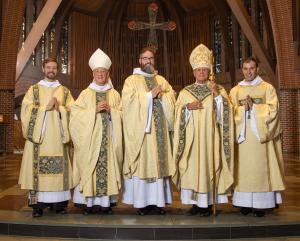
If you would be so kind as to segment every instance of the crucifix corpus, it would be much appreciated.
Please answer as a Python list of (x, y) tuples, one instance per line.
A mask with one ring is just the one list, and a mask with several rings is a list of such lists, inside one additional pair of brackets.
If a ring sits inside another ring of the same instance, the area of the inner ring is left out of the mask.
[(156, 3), (152, 3), (148, 6), (149, 20), (149, 24), (148, 22), (134, 21), (130, 21), (128, 24), (128, 28), (132, 30), (139, 30), (148, 29), (150, 30), (148, 39), (147, 46), (151, 46), (155, 48), (157, 51), (158, 47), (158, 44), (157, 39), (156, 30), (171, 31), (175, 30), (176, 28), (176, 23), (173, 21), (164, 22), (160, 23), (156, 23), (156, 19), (158, 11), (158, 6)]

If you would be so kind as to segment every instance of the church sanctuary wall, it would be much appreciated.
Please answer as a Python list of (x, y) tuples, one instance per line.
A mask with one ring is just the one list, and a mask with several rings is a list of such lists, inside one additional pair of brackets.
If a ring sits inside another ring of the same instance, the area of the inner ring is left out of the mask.
[(184, 63), (184, 80), (183, 82), (184, 86), (194, 83), (195, 79), (193, 75), (193, 71), (191, 67), (189, 62), (189, 58), (190, 54), (195, 47), (201, 43), (205, 45), (210, 49), (212, 49), (212, 30), (211, 26), (212, 18), (211, 13), (206, 11), (202, 11), (196, 14), (189, 15), (184, 18), (184, 32), (183, 36), (184, 40), (184, 57), (183, 55)]
[[(97, 47), (101, 48), (109, 55), (112, 60), (112, 66), (110, 71), (110, 75), (115, 88), (121, 93), (124, 81), (132, 72), (133, 68), (139, 66), (138, 61), (139, 50), (147, 44), (149, 30), (133, 31), (128, 28), (128, 21), (135, 20), (149, 22), (147, 10), (148, 3), (143, 1), (138, 2), (130, 1), (125, 9), (113, 9), (105, 24), (104, 36), (101, 45), (101, 35), (100, 37), (102, 16), (92, 16), (76, 11), (71, 14), (71, 31), (70, 68), (72, 87), (78, 91), (84, 89), (90, 82), (92, 78), (92, 74), (88, 66), (88, 61), (90, 56)], [(157, 68), (159, 73), (167, 78), (177, 92), (186, 85), (194, 82), (194, 78), (192, 74), (192, 70), (189, 64), (189, 56), (194, 47), (202, 42), (211, 48), (211, 29), (210, 24), (211, 12), (199, 11), (190, 15), (185, 15), (182, 22), (183, 55), (181, 52), (178, 33), (178, 29), (165, 33), (166, 38), (164, 39), (163, 31), (157, 30), (158, 47), (157, 64)], [(156, 22), (163, 22), (169, 20), (174, 20), (171, 13), (165, 12), (160, 5)]]
[[(138, 60), (139, 52), (142, 47), (146, 46), (148, 38), (149, 30), (145, 30), (133, 31), (128, 28), (128, 22), (132, 20), (136, 20), (145, 22), (149, 22), (147, 10), (148, 2), (129, 2), (128, 6), (125, 10), (123, 18), (121, 20), (112, 18), (109, 19), (106, 28), (103, 43), (103, 48), (112, 59), (113, 65), (112, 63), (111, 75), (115, 88), (120, 92), (122, 88), (124, 81), (132, 72), (134, 67), (139, 67)], [(162, 31), (157, 30), (158, 50), (157, 52), (156, 65), (158, 73), (166, 77), (172, 86), (177, 86), (179, 90), (182, 85), (183, 79), (184, 68), (181, 63), (180, 45), (177, 30), (165, 33), (166, 37), (165, 39)], [(159, 8), (157, 19), (156, 22), (163, 22), (167, 20), (162, 13), (162, 9)], [(166, 47), (167, 53), (164, 52)]]
[[(138, 58), (140, 49), (146, 45), (148, 36), (148, 31), (133, 31), (127, 28), (127, 21), (123, 22), (120, 31), (119, 41), (116, 40), (114, 28), (115, 28), (115, 21), (111, 19), (108, 23), (106, 33), (104, 39), (104, 50), (111, 56), (113, 64), (112, 63), (111, 75), (115, 88), (119, 91), (121, 91), (125, 80), (132, 72), (134, 67), (139, 67)], [(166, 43), (164, 43), (164, 38), (163, 33), (159, 31), (157, 34), (159, 48), (157, 53), (156, 66), (159, 73), (168, 79), (172, 86), (177, 86), (177, 89), (180, 89), (184, 80), (184, 66), (182, 66), (181, 61), (180, 49), (178, 37), (176, 32), (167, 32)], [(167, 52), (166, 57), (164, 51), (164, 44), (166, 44)], [(164, 58), (167, 58), (168, 68), (166, 67)]]
[(99, 26), (98, 17), (94, 16), (90, 16), (83, 13), (75, 12), (71, 13), (70, 21), (71, 35), (70, 40), (71, 44), (70, 53), (70, 76), (72, 89), (77, 97), (78, 92), (86, 88), (92, 79), (92, 72), (88, 65), (88, 61), (93, 52), (99, 47)]
[(12, 152), (13, 150), (14, 117), (14, 93), (15, 83), (16, 63), (19, 40), (21, 26), (23, 14), (25, 7), (25, 0), (2, 0), (1, 5), (1, 24), (0, 33), (1, 31), (0, 50), (1, 61), (0, 70), (0, 114), (7, 116), (7, 124), (5, 124), (6, 128), (1, 125), (0, 130), (0, 149), (3, 150), (5, 146), (6, 152)]
[(292, 7), (292, 0), (283, 0), (279, 1), (267, 0), (274, 35), (277, 60), (277, 77), (279, 82), (281, 118), (281, 122), (283, 133), (283, 148), (284, 152), (300, 152), (300, 103), (299, 105), (300, 97), (300, 73), (299, 66), (295, 60), (295, 58), (299, 58), (299, 54), (297, 57), (297, 51), (295, 51), (295, 43), (293, 40)]

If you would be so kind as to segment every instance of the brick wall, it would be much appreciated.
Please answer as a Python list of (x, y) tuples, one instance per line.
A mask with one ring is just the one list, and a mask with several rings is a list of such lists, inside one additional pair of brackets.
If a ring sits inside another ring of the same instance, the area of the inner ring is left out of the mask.
[[(9, 117), (8, 124), (0, 125), (0, 150), (4, 150), (4, 147), (7, 151), (11, 152), (13, 149), (13, 138), (14, 122), (13, 116), (14, 118), (14, 90), (0, 90), (0, 112), (3, 113)], [(6, 136), (4, 135), (6, 132)], [(6, 139), (6, 143), (4, 142)]]
[[(21, 26), (24, 11), (25, 7), (25, 0), (2, 0), (2, 23), (0, 31), (1, 31), (0, 52), (1, 59), (0, 72), (0, 113), (8, 116), (8, 126), (6, 134), (6, 142), (7, 151), (9, 152), (13, 151), (13, 135), (14, 127), (13, 129), (14, 113), (14, 98), (15, 78), (16, 64)], [(0, 141), (2, 145), (4, 142), (4, 134), (2, 129), (0, 132)]]
[(300, 91), (296, 89), (282, 89), (279, 96), (280, 100), (280, 114), (281, 124), (283, 132), (282, 134), (283, 140), (283, 148), (284, 152), (300, 152), (299, 132), (300, 110), (300, 104), (297, 103), (300, 99)]
[(300, 99), (300, 73), (299, 69), (296, 65), (295, 59), (297, 56), (294, 48), (292, 22), (292, 0), (283, 0), (277, 1), (271, 0), (267, 0), (268, 8), (269, 9), (275, 44), (277, 60), (277, 78), (279, 82), (280, 101), (281, 117), (281, 121), (283, 133), (283, 152), (300, 152), (299, 144), (300, 116), (300, 104), (298, 104)]

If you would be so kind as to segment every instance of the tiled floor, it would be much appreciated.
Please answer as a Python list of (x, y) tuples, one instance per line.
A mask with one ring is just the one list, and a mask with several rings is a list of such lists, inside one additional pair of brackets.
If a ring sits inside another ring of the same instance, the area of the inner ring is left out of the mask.
[[(27, 207), (27, 190), (21, 190), (17, 183), (22, 156), (16, 154), (14, 155), (0, 155), (0, 210), (6, 211), (10, 210), (28, 213), (27, 212), (31, 210)], [(296, 213), (300, 214), (300, 156), (296, 155), (284, 155), (285, 163), (285, 170), (286, 190), (283, 194), (283, 204), (279, 207), (281, 209), (274, 211), (279, 214), (285, 212)], [(173, 214), (184, 214), (184, 213), (188, 207), (180, 203), (179, 194), (174, 188), (173, 194), (174, 200), (173, 204), (167, 208), (168, 213)], [(133, 215), (137, 212), (129, 206), (121, 203), (119, 203), (114, 209), (115, 214), (126, 215)], [(228, 204), (218, 206), (219, 213), (233, 213), (237, 211)], [(75, 214), (80, 213), (80, 209), (73, 207), (72, 202), (69, 206), (69, 214)]]
[[(240, 227), (246, 229), (250, 226), (267, 226), (276, 223), (277, 225), (296, 224), (300, 224), (300, 156), (292, 155), (285, 155), (285, 168), (286, 190), (283, 194), (283, 204), (280, 208), (269, 213), (263, 218), (255, 218), (250, 215), (246, 217), (238, 214), (238, 210), (227, 204), (218, 206), (218, 215), (215, 217), (201, 218), (197, 216), (189, 217), (184, 215), (188, 207), (181, 204), (179, 198), (178, 192), (174, 189), (174, 201), (172, 205), (167, 208), (167, 215), (163, 216), (150, 215), (143, 217), (136, 215), (136, 210), (127, 205), (119, 203), (114, 209), (115, 215), (109, 216), (98, 214), (83, 216), (80, 209), (75, 208), (71, 202), (67, 215), (59, 215), (46, 210), (43, 218), (31, 218), (31, 209), (27, 207), (27, 190), (21, 190), (17, 183), (21, 159), (21, 155), (6, 155), (0, 157), (0, 222), (9, 222), (13, 224), (46, 225), (60, 225), (76, 227), (82, 226), (97, 227), (105, 227), (112, 226), (126, 228), (132, 228), (139, 224), (139, 228), (163, 227), (168, 229), (170, 227), (205, 227)], [(283, 238), (263, 239), (248, 239), (251, 240), (300, 240), (300, 237), (293, 237), (289, 238), (281, 237)], [(12, 236), (0, 236), (0, 240), (25, 240)], [(42, 238), (24, 239), (27, 240), (45, 240)], [(73, 240), (71, 239), (49, 239), (52, 240)]]
[[(179, 198), (179, 193), (174, 189), (173, 193), (174, 201), (172, 205), (167, 208), (168, 214), (164, 216), (158, 216), (152, 215), (144, 217), (136, 215), (136, 210), (127, 205), (119, 203), (114, 209), (115, 215), (109, 216), (98, 214), (83, 216), (80, 210), (76, 208), (70, 203), (68, 212), (70, 213), (62, 216), (46, 211), (42, 218), (35, 219), (31, 217), (31, 209), (27, 207), (27, 190), (21, 190), (17, 183), (22, 155), (0, 155), (0, 221), (4, 222), (6, 221), (14, 224), (46, 225), (83, 226), (87, 225), (89, 226), (102, 227), (115, 226), (129, 228), (139, 224), (139, 228), (152, 226), (161, 227), (181, 227), (184, 225), (186, 227), (223, 227), (227, 226), (236, 227), (234, 226), (242, 227), (272, 225), (274, 223), (282, 225), (289, 224), (300, 224), (300, 155), (285, 155), (285, 170), (286, 190), (283, 194), (283, 203), (278, 210), (273, 211), (263, 218), (255, 218), (251, 216), (242, 216), (238, 214), (238, 211), (228, 204), (218, 206), (218, 215), (215, 217), (212, 216), (207, 218), (189, 217), (184, 215), (188, 207), (181, 204)], [(44, 240), (75, 240), (77, 239), (38, 238), (15, 236), (0, 236), (0, 240), (14, 241), (21, 240), (29, 241)], [(237, 239), (234, 240), (277, 241), (300, 241), (300, 237), (282, 237), (278, 238)]]

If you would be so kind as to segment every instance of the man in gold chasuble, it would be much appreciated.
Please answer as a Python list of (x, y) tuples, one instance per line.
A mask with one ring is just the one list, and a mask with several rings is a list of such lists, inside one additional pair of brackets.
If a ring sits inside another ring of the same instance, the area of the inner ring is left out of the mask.
[(232, 89), (230, 93), (230, 97), (234, 107), (234, 117), (236, 129), (236, 135), (235, 139), (237, 144), (236, 152), (235, 179), (233, 201), (234, 206), (241, 207), (241, 213), (246, 215), (252, 212), (254, 216), (261, 217), (265, 215), (265, 209), (272, 209), (278, 204), (282, 202), (280, 192), (285, 189), (283, 179), (283, 163), (280, 134), (281, 132), (279, 120), (279, 104), (275, 88), (270, 84), (264, 81), (258, 74), (258, 65), (255, 58), (251, 57), (244, 61), (242, 69), (245, 79)]
[(70, 190), (73, 186), (72, 181), (72, 170), (69, 158), (67, 144), (70, 140), (68, 125), (69, 119), (69, 109), (73, 102), (72, 96), (70, 92), (66, 87), (62, 86), (56, 78), (58, 67), (56, 59), (48, 58), (43, 62), (43, 70), (45, 78), (29, 88), (22, 102), (21, 116), (23, 136), (26, 140), (24, 150), (19, 179), (19, 183), (22, 189), (29, 189), (29, 204), (33, 209), (32, 217), (39, 217), (43, 215), (43, 208), (49, 207), (59, 213), (66, 213), (66, 209), (68, 201), (71, 197)]
[(196, 82), (184, 88), (180, 93), (176, 102), (174, 132), (174, 148), (173, 157), (177, 167), (177, 171), (173, 176), (173, 180), (181, 192), (181, 200), (183, 204), (192, 204), (192, 208), (188, 211), (187, 215), (193, 215), (208, 216), (212, 213), (211, 209), (213, 203), (224, 203), (228, 202), (227, 195), (233, 182), (233, 117), (232, 108), (227, 95), (223, 87), (208, 79), (212, 66), (211, 51), (204, 45), (200, 43), (192, 52), (190, 56), (190, 62)]
[(111, 65), (111, 59), (101, 50), (98, 48), (90, 58), (89, 65), (93, 73), (93, 82), (89, 85), (87, 89), (83, 90), (71, 108), (70, 131), (74, 145), (74, 156), (73, 165), (74, 173), (73, 177), (75, 185), (73, 201), (75, 205), (83, 208), (83, 213), (87, 214), (91, 213), (94, 206), (100, 206), (101, 213), (112, 214), (111, 206), (115, 205), (121, 186), (121, 171), (123, 159), (121, 111), (120, 106), (120, 94), (114, 89), (109, 76), (109, 69)]
[(124, 184), (123, 202), (127, 204), (133, 204), (134, 208), (139, 208), (138, 213), (144, 215), (153, 212), (159, 214), (165, 214), (164, 207), (166, 203), (170, 204), (172, 200), (170, 177), (175, 171), (175, 166), (172, 159), (171, 138), (170, 134), (173, 130), (175, 94), (172, 88), (165, 78), (155, 73), (154, 67), (155, 61), (155, 51), (150, 47), (142, 48), (139, 58), (140, 68), (135, 68), (132, 74), (125, 81), (122, 92), (122, 102), (124, 131), (125, 151), (123, 173), (125, 179)]

